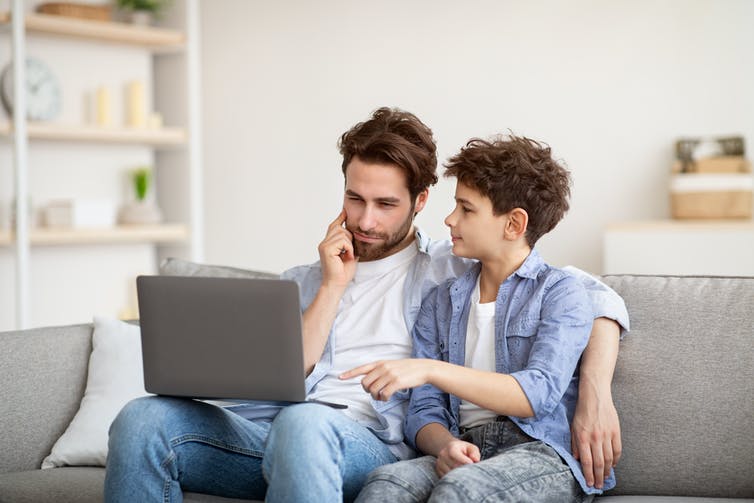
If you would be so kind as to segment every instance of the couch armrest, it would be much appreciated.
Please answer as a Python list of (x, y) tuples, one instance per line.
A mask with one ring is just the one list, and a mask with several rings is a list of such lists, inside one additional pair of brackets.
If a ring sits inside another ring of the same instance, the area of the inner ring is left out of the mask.
[(48, 455), (54, 443), (65, 430), (77, 411), (85, 389), (89, 357), (91, 350), (92, 324), (87, 324), (4, 332), (0, 333), (0, 374), (2, 378), (0, 391), (0, 473), (39, 468), (44, 457)]

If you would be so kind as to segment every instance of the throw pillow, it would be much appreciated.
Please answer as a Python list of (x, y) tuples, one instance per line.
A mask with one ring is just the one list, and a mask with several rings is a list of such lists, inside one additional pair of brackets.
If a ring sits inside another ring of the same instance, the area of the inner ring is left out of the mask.
[(144, 388), (142, 363), (140, 330), (138, 326), (114, 319), (94, 317), (93, 348), (90, 356), (86, 389), (78, 411), (66, 430), (53, 446), (51, 454), (43, 460), (42, 469), (63, 466), (105, 466), (107, 454), (108, 432), (110, 425), (120, 410), (128, 401), (147, 394)]
[(160, 265), (159, 271), (161, 275), (182, 276), (225, 277), (236, 278), (263, 278), (276, 279), (280, 276), (276, 274), (260, 271), (242, 269), (233, 267), (203, 264), (197, 263), (175, 258), (166, 258)]

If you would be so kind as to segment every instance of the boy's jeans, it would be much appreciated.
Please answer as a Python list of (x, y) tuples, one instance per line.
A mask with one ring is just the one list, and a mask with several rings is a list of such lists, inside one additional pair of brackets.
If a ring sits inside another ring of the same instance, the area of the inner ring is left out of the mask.
[(182, 491), (199, 492), (237, 498), (273, 501), (346, 501), (354, 499), (370, 471), (383, 464), (394, 462), (396, 458), (375, 435), (340, 412), (320, 404), (297, 404), (284, 408), (273, 422), (253, 422), (218, 407), (193, 400), (163, 397), (148, 397), (135, 400), (126, 405), (111, 426), (105, 485), (105, 502), (182, 502)]
[(536, 441), (524, 433), (509, 419), (501, 417), (497, 421), (467, 430), (460, 439), (478, 445), (482, 461), (455, 468), (440, 479), (435, 472), (436, 458), (432, 455), (377, 468), (370, 476), (357, 502), (388, 501), (392, 503), (408, 503), (429, 502), (457, 503), (473, 501), (496, 502), (511, 502), (528, 501), (562, 503), (569, 502), (590, 502), (594, 497), (585, 495), (568, 466), (553, 449), (540, 441)]

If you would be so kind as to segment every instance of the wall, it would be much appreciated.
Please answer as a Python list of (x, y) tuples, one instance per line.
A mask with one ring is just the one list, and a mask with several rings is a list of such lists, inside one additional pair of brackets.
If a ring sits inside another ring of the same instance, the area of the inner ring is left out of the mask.
[[(750, 146), (754, 136), (754, 29), (754, 3), (747, 0), (627, 0), (570, 2), (395, 0), (376, 2), (342, 0), (266, 2), (240, 0), (202, 2), (202, 41), (207, 261), (280, 271), (292, 265), (317, 260), (316, 246), (339, 209), (343, 181), (335, 142), (340, 134), (380, 105), (399, 106), (415, 113), (434, 129), (442, 161), (454, 152), (470, 137), (510, 130), (549, 142), (572, 171), (574, 180), (572, 208), (563, 223), (537, 246), (553, 264), (573, 264), (594, 272), (602, 271), (602, 229), (610, 221), (661, 218), (669, 216), (666, 187), (675, 138), (685, 135), (744, 134)], [(448, 235), (441, 221), (451, 207), (453, 183), (442, 179), (417, 223), (439, 239)]]

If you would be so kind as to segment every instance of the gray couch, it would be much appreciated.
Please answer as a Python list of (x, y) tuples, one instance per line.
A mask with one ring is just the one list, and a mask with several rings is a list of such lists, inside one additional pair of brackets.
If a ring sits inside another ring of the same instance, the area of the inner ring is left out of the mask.
[[(618, 487), (598, 501), (620, 503), (659, 501), (724, 501), (729, 498), (754, 498), (754, 278), (647, 276), (620, 275), (603, 277), (625, 300), (631, 316), (632, 331), (622, 342), (613, 387), (614, 399), (620, 414), (623, 433), (624, 455), (617, 469)], [(89, 324), (0, 333), (0, 502), (101, 502), (104, 470), (99, 467), (38, 468), (77, 410), (85, 387), (92, 328)], [(186, 501), (239, 501), (196, 494), (186, 494)]]

